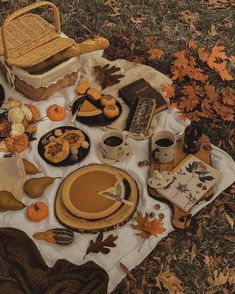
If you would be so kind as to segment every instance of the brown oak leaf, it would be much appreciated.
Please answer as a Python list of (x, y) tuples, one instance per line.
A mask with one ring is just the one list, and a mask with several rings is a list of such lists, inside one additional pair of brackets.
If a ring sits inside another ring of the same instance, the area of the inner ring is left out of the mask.
[(102, 90), (106, 88), (114, 85), (120, 82), (120, 79), (125, 76), (122, 74), (114, 74), (115, 72), (120, 71), (120, 67), (112, 66), (111, 66), (108, 64), (107, 64), (102, 67), (103, 66), (97, 66), (93, 67), (96, 78), (100, 85), (102, 89)]
[(183, 287), (183, 282), (177, 277), (175, 273), (168, 269), (169, 270), (164, 271), (163, 273), (162, 270), (156, 278), (156, 286), (161, 289), (163, 288), (169, 291), (169, 293), (176, 294), (180, 294), (185, 293)]
[(111, 250), (110, 247), (116, 247), (116, 243), (113, 243), (117, 240), (118, 236), (110, 235), (106, 238), (103, 241), (103, 234), (101, 231), (97, 237), (95, 241), (91, 240), (88, 247), (86, 251), (86, 253), (83, 259), (90, 253), (98, 253), (100, 252), (104, 254), (108, 254), (110, 251)]

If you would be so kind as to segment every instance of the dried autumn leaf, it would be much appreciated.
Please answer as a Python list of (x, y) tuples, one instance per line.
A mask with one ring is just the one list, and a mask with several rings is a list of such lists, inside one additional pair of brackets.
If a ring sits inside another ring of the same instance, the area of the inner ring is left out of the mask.
[(194, 40), (189, 40), (188, 45), (189, 48), (192, 49), (196, 49), (197, 47), (197, 46)]
[(213, 102), (217, 100), (218, 98), (218, 96), (216, 92), (215, 87), (208, 83), (205, 86), (204, 84), (204, 89), (206, 93), (208, 96), (210, 102)]
[(165, 92), (166, 92), (166, 98), (171, 98), (175, 96), (175, 91), (174, 86), (167, 83), (163, 83), (162, 85), (161, 83), (161, 90)]
[(162, 50), (156, 48), (148, 50), (148, 54), (150, 55), (149, 58), (151, 60), (159, 60), (164, 54), (164, 52)]
[(94, 68), (94, 72), (97, 80), (101, 86), (102, 90), (110, 86), (112, 86), (120, 82), (120, 79), (125, 76), (122, 74), (114, 74), (115, 72), (120, 71), (121, 67), (111, 66), (108, 64), (107, 64), (102, 67), (103, 66), (96, 66), (92, 68)]
[(223, 120), (228, 121), (233, 121), (234, 119), (234, 113), (233, 109), (228, 107), (222, 106), (221, 106), (219, 110), (219, 114)]
[(235, 236), (224, 236), (224, 239), (229, 241), (235, 243)]
[(136, 281), (135, 277), (133, 275), (123, 263), (119, 262), (119, 264), (121, 268), (124, 272), (131, 280)]
[(152, 221), (146, 220), (146, 222), (144, 224), (143, 229), (147, 232), (156, 237), (160, 234), (162, 234), (166, 230), (163, 226), (161, 220), (162, 219), (155, 219)]
[(196, 257), (197, 253), (197, 249), (194, 243), (193, 244), (191, 250), (191, 261)]
[(233, 230), (234, 224), (234, 220), (231, 216), (230, 218), (230, 215), (225, 212), (224, 211), (224, 215), (232, 230)]
[(225, 87), (227, 88), (222, 89), (223, 101), (223, 103), (229, 105), (234, 106), (235, 104), (235, 94), (233, 89), (229, 87)]
[(85, 254), (84, 259), (86, 255), (87, 255), (90, 253), (98, 253), (100, 252), (104, 254), (108, 254), (109, 253), (111, 249), (108, 247), (116, 247), (116, 245), (114, 242), (117, 240), (118, 236), (109, 235), (108, 237), (103, 240), (103, 234), (101, 231), (97, 237), (95, 241), (91, 240)]
[(210, 30), (208, 32), (209, 35), (213, 37), (214, 36), (218, 35), (218, 31), (217, 33), (216, 28), (214, 24), (211, 24)]
[(200, 59), (205, 62), (207, 61), (210, 55), (209, 52), (208, 53), (204, 47), (200, 47), (199, 49), (198, 47), (198, 54)]
[(151, 221), (149, 221), (149, 217), (147, 213), (146, 213), (144, 217), (141, 212), (137, 211), (137, 217), (134, 218), (134, 219), (137, 223), (138, 224), (133, 224), (131, 225), (133, 229), (138, 230), (141, 232), (136, 235), (140, 235), (143, 239), (146, 239), (150, 237), (151, 235), (156, 236), (164, 232), (165, 230), (165, 229), (162, 224), (161, 219), (155, 219)]
[(222, 62), (220, 63), (213, 63), (213, 69), (218, 72), (223, 81), (232, 81), (233, 79), (232, 75), (230, 74), (226, 68), (226, 63)]
[(184, 293), (183, 284), (181, 280), (177, 277), (175, 273), (169, 270), (164, 271), (166, 272), (160, 272), (160, 273), (156, 278), (156, 286), (161, 289), (163, 288), (169, 291), (169, 293), (174, 294), (180, 294)]
[(208, 283), (211, 285), (216, 286), (220, 286), (226, 284), (229, 278), (229, 274), (228, 273), (224, 273), (218, 270), (215, 270), (213, 274), (213, 278), (209, 277), (208, 279)]

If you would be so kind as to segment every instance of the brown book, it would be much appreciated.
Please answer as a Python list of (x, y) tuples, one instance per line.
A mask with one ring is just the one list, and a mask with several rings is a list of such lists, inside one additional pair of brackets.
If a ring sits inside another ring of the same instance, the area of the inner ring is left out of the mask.
[(166, 101), (161, 94), (154, 89), (142, 78), (140, 79), (135, 81), (125, 86), (119, 90), (119, 95), (125, 102), (130, 108), (132, 107), (136, 98), (143, 99), (141, 98), (147, 99), (145, 98), (154, 99), (156, 103), (156, 105), (154, 113), (157, 113), (163, 110), (167, 109), (167, 103)]

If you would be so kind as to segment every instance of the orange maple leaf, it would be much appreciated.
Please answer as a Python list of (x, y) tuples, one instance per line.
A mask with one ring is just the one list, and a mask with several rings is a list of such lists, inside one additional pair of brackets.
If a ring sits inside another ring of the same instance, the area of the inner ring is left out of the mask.
[(232, 108), (224, 106), (223, 105), (220, 109), (220, 112), (219, 113), (223, 120), (228, 121), (234, 121), (234, 112)]
[(228, 58), (224, 51), (225, 47), (221, 46), (217, 46), (215, 45), (212, 49), (211, 53), (211, 57), (212, 55), (213, 57), (218, 58), (223, 60)]
[(155, 219), (151, 221), (149, 221), (147, 212), (144, 217), (141, 212), (137, 211), (137, 217), (134, 218), (137, 223), (136, 225), (131, 225), (133, 229), (138, 230), (141, 232), (136, 235), (140, 235), (144, 240), (150, 237), (151, 235), (156, 236), (160, 234), (165, 231), (165, 229), (162, 224), (160, 219)]
[(214, 68), (219, 74), (222, 79), (222, 80), (226, 80), (229, 81), (233, 80), (233, 78), (230, 74), (226, 68), (226, 64), (223, 62), (221, 63), (215, 63), (213, 64)]
[(235, 104), (235, 92), (232, 88), (228, 87), (224, 88), (222, 90), (223, 99), (223, 103), (229, 105), (234, 106)]
[(204, 47), (200, 47), (199, 49), (198, 47), (198, 55), (201, 60), (205, 62), (207, 61), (210, 55), (209, 52), (208, 53)]
[(148, 54), (150, 54), (149, 59), (152, 60), (159, 60), (164, 54), (164, 52), (162, 50), (156, 48), (148, 50)]
[(197, 46), (194, 40), (189, 40), (188, 45), (189, 48), (192, 49), (196, 49), (197, 47)]
[(173, 76), (172, 75), (172, 80), (176, 80), (177, 79), (182, 80), (187, 74), (187, 70), (183, 68), (179, 68), (178, 66), (174, 66), (174, 64), (171, 68), (171, 69)]
[(178, 114), (178, 119), (184, 122), (188, 119), (187, 114), (180, 112)]
[(204, 90), (205, 90), (208, 97), (211, 102), (213, 102), (217, 100), (218, 98), (216, 91), (214, 86), (213, 86), (208, 83), (205, 85), (204, 86)]
[(192, 121), (200, 121), (201, 117), (204, 117), (205, 116), (203, 112), (197, 111), (192, 111), (194, 112), (187, 113), (188, 120), (189, 119)]
[(144, 228), (143, 229), (147, 232), (156, 237), (160, 234), (161, 234), (167, 230), (163, 227), (163, 225), (161, 219), (155, 219), (151, 221), (147, 220), (146, 221), (144, 224)]
[(161, 86), (161, 90), (165, 92), (166, 92), (166, 96), (167, 98), (171, 98), (175, 96), (175, 91), (174, 86), (167, 83), (162, 83)]
[(175, 53), (176, 59), (174, 63), (174, 65), (178, 67), (178, 68), (182, 68), (187, 69), (188, 65), (189, 65), (189, 61), (186, 55), (186, 50), (184, 49), (185, 50), (178, 51)]

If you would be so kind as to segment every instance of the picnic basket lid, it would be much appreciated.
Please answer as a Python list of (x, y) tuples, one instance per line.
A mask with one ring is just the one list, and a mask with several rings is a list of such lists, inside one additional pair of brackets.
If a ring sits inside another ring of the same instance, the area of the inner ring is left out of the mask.
[[(31, 67), (42, 62), (56, 54), (68, 48), (74, 44), (74, 40), (70, 38), (65, 38), (60, 36), (61, 30), (59, 12), (58, 8), (54, 4), (47, 1), (44, 1), (35, 3), (19, 10), (7, 17), (2, 26), (0, 38), (0, 55), (4, 55), (5, 61), (10, 65), (14, 65), (20, 67)], [(39, 15), (30, 13), (26, 14), (24, 13), (43, 6), (49, 6), (53, 12), (55, 27), (50, 24)]]

